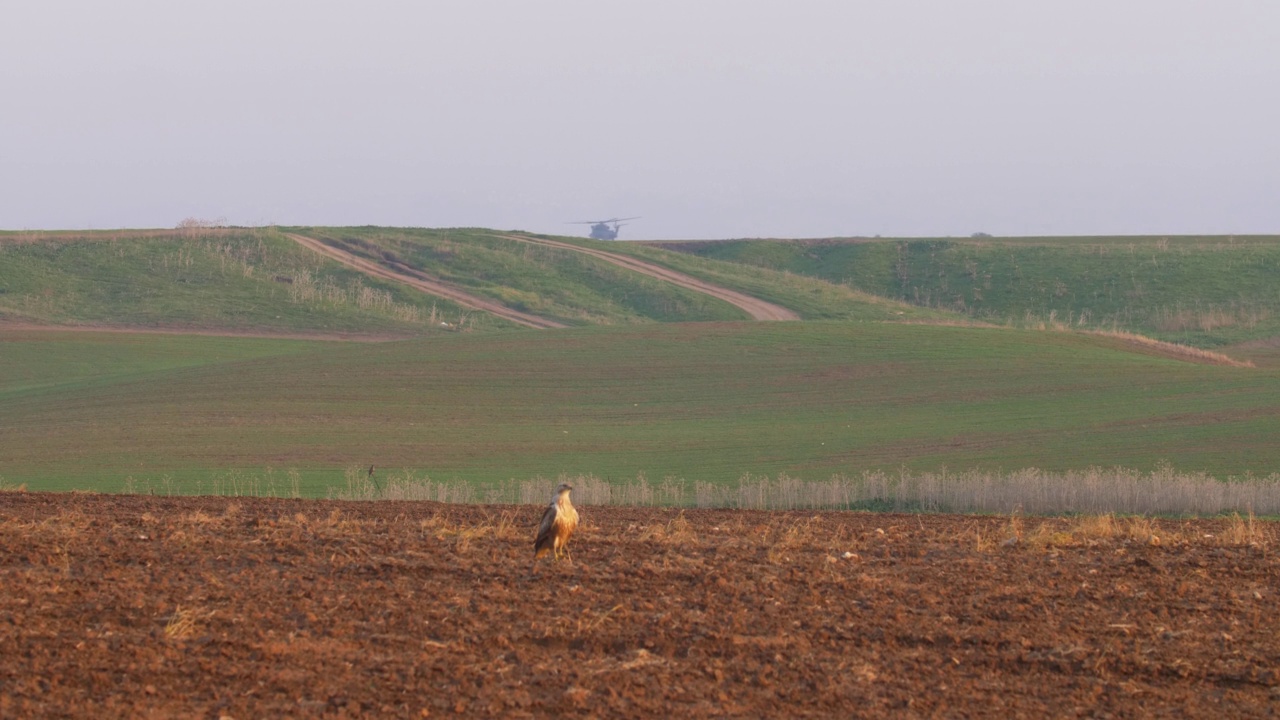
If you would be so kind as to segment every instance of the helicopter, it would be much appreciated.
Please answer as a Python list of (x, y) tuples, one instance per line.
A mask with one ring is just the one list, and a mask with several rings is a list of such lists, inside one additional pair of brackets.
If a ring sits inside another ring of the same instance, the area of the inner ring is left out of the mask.
[(617, 239), (619, 228), (627, 223), (623, 221), (639, 219), (639, 216), (624, 218), (614, 218), (606, 220), (586, 221), (580, 221), (568, 223), (569, 224), (584, 224), (591, 225), (590, 237), (594, 239), (603, 240), (612, 240)]

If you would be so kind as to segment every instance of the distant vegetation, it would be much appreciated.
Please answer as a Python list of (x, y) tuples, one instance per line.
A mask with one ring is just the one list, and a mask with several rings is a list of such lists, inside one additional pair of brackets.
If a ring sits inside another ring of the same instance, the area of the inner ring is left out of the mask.
[(825, 241), (742, 240), (715, 242), (659, 243), (658, 247), (703, 257), (819, 278), (883, 297), (965, 314), (973, 318), (1001, 324), (1123, 330), (1201, 347), (1213, 347), (1280, 335), (1280, 237), (1112, 238), (1003, 238)]
[[(581, 505), (669, 506), (779, 510), (812, 509), (847, 509), (883, 511), (1037, 514), (1117, 513), (1138, 515), (1209, 516), (1238, 512), (1271, 516), (1280, 516), (1280, 475), (1237, 478), (1228, 483), (1203, 473), (1184, 473), (1162, 465), (1146, 473), (1124, 468), (1089, 468), (1081, 471), (1045, 472), (1031, 467), (1014, 471), (914, 472), (865, 471), (856, 477), (839, 474), (826, 479), (805, 480), (780, 474), (775, 478), (745, 474), (735, 482), (720, 483), (674, 478), (652, 481), (645, 477), (607, 482), (593, 475), (561, 476), (555, 481), (572, 483), (575, 502)], [(448, 503), (537, 504), (544, 502), (550, 484), (546, 478), (507, 481), (482, 490), (470, 483), (432, 480), (409, 471), (392, 471), (379, 482), (355, 466), (346, 472), (346, 488), (331, 488), (332, 497), (348, 500), (423, 500)], [(260, 483), (261, 492), (275, 496), (276, 484)]]

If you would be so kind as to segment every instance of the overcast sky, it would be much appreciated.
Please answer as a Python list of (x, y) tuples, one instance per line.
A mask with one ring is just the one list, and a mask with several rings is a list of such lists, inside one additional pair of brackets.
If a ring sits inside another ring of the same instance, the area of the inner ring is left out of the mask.
[(170, 227), (187, 217), (222, 218), (233, 224), (480, 226), (570, 234), (587, 231), (567, 221), (641, 215), (623, 234), (634, 239), (864, 235), (1280, 233), (1280, 2), (1269, 0), (375, 0), (4, 0), (0, 27), (0, 229)]

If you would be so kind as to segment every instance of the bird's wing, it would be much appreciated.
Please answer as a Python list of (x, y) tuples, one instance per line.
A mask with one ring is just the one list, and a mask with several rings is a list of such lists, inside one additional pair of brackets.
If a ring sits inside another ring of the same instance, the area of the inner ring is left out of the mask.
[(535, 542), (535, 551), (551, 545), (553, 538), (553, 530), (557, 513), (557, 508), (555, 504), (551, 504), (545, 510), (539, 527)]

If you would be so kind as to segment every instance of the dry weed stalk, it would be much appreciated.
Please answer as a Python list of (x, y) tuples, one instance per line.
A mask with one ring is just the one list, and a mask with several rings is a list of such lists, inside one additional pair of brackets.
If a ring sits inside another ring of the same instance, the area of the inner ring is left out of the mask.
[(1074, 544), (1074, 539), (1069, 531), (1058, 530), (1051, 522), (1042, 522), (1029, 534), (1024, 539), (1024, 543), (1027, 547), (1039, 549), (1068, 546)]
[(197, 510), (182, 517), (182, 520), (190, 524), (197, 525), (219, 525), (223, 522), (223, 518), (216, 518), (211, 516), (200, 510)]
[[(1116, 467), (1050, 472), (1029, 468), (1007, 472), (972, 471), (927, 473), (866, 471), (857, 476), (835, 475), (826, 480), (808, 481), (780, 474), (777, 478), (745, 475), (735, 484), (720, 484), (667, 478), (656, 484), (639, 475), (635, 481), (612, 483), (590, 475), (559, 478), (574, 485), (576, 505), (711, 507), (778, 510), (874, 508), (878, 510), (968, 513), (1092, 514), (1213, 516), (1250, 507), (1264, 515), (1280, 514), (1280, 472), (1262, 478), (1249, 475), (1221, 480), (1205, 473), (1182, 473), (1164, 463), (1149, 471)], [(381, 495), (356, 483), (338, 498), (426, 500), (450, 503), (504, 503), (541, 505), (551, 484), (548, 480), (514, 481), (481, 492), (465, 486), (435, 482), (406, 473), (389, 481)]]
[(666, 539), (677, 542), (688, 542), (696, 539), (697, 537), (690, 522), (685, 517), (684, 511), (682, 509), (677, 516), (667, 523), (665, 534)]
[(492, 535), (496, 539), (512, 540), (522, 537), (522, 532), (517, 524), (518, 514), (514, 511), (503, 511), (494, 523)]
[[(594, 619), (588, 620), (585, 618), (581, 618), (577, 621), (576, 636), (580, 637), (595, 630), (608, 620), (613, 613), (623, 608), (624, 604), (617, 604), (608, 610), (601, 613)], [(584, 613), (588, 612), (584, 610)]]
[(1229, 545), (1261, 547), (1266, 545), (1266, 538), (1253, 513), (1251, 508), (1244, 519), (1237, 513), (1233, 513), (1227, 520), (1227, 527), (1217, 537), (1221, 544)]
[(775, 539), (768, 544), (766, 555), (770, 562), (776, 563), (783, 562), (789, 562), (791, 558), (788, 552), (821, 544), (818, 540), (820, 533), (820, 518), (812, 517), (803, 520), (775, 523), (768, 527), (765, 532), (765, 539), (773, 533)]
[(49, 564), (53, 567), (56, 567), (65, 578), (71, 576), (71, 565), (70, 542), (69, 540), (57, 545), (55, 552), (55, 559)]
[(165, 636), (170, 639), (180, 639), (192, 636), (198, 631), (198, 622), (212, 616), (212, 613), (205, 613), (192, 609), (184, 609), (180, 606), (177, 606), (167, 622), (164, 631)]
[(1135, 542), (1154, 546), (1182, 542), (1182, 536), (1171, 529), (1158, 527), (1155, 521), (1145, 516), (1117, 518), (1113, 513), (1077, 517), (1064, 526), (1062, 520), (1050, 520), (1043, 522), (1025, 538), (1025, 544), (1032, 548), (1069, 547), (1111, 541)]
[(992, 551), (996, 546), (995, 538), (991, 534), (987, 534), (983, 532), (981, 524), (975, 524), (973, 534), (974, 550), (978, 553), (987, 553)]
[(1024, 525), (1021, 506), (1017, 506), (1011, 514), (1005, 529), (1006, 538), (1005, 543), (1010, 543), (1015, 544), (1022, 541), (1024, 532)]
[(1122, 534), (1129, 540), (1151, 545), (1158, 545), (1171, 539), (1167, 537), (1162, 540), (1161, 533), (1150, 518), (1142, 516), (1128, 518), (1122, 525)]
[(1107, 514), (1085, 516), (1078, 519), (1071, 531), (1073, 535), (1091, 539), (1110, 539), (1118, 535), (1118, 528), (1114, 514), (1106, 513)]
[(437, 514), (420, 522), (420, 529), (439, 541), (452, 540), (456, 551), (464, 553), (469, 550), (473, 541), (487, 537), (498, 539), (513, 540), (521, 538), (523, 533), (517, 524), (518, 513), (511, 511), (504, 511), (495, 521), (491, 522), (492, 518), (473, 525), (452, 522), (446, 515)]
[(698, 539), (692, 525), (684, 516), (685, 511), (681, 510), (676, 517), (666, 523), (656, 522), (652, 524), (639, 526), (635, 529), (639, 530), (639, 540), (677, 543), (690, 542)]

